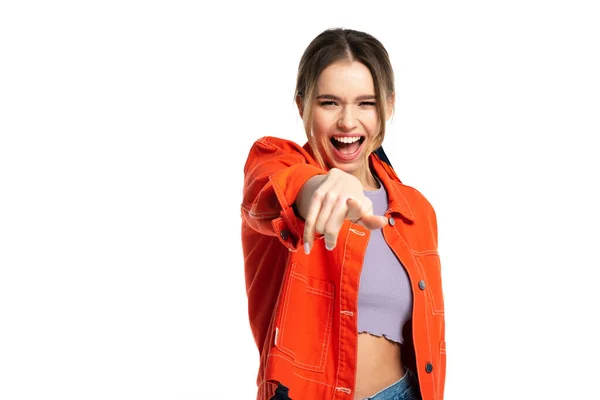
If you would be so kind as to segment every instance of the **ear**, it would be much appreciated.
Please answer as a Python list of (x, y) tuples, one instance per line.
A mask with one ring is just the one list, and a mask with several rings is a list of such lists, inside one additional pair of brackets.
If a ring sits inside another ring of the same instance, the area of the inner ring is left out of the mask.
[(392, 93), (388, 98), (386, 106), (386, 120), (388, 120), (390, 119), (394, 108), (395, 102), (395, 93)]
[(297, 95), (296, 98), (296, 105), (297, 105), (300, 117), (303, 119), (303, 111), (304, 105), (301, 96)]

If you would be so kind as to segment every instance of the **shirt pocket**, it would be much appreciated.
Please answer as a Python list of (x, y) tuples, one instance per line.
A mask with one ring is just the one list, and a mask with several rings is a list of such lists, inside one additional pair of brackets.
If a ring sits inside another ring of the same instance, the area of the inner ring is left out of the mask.
[(331, 338), (332, 315), (334, 303), (334, 284), (326, 281), (309, 277), (301, 273), (301, 269), (297, 263), (291, 264), (291, 270), (284, 288), (280, 311), (275, 328), (275, 345), (277, 349), (291, 358), (294, 365), (300, 368), (323, 373)]
[(436, 250), (429, 251), (413, 252), (414, 255), (420, 267), (422, 276), (424, 276), (424, 284), (434, 315), (444, 315), (444, 304), (442, 283), (440, 259)]

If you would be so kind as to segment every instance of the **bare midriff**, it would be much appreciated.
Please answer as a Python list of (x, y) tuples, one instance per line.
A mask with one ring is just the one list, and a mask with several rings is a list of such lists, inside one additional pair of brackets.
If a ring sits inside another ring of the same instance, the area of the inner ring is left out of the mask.
[(380, 337), (366, 333), (359, 333), (358, 338), (358, 356), (356, 382), (354, 396), (354, 400), (360, 400), (371, 396), (401, 379), (405, 375), (405, 370), (401, 358), (401, 344), (389, 340), (384, 337)]

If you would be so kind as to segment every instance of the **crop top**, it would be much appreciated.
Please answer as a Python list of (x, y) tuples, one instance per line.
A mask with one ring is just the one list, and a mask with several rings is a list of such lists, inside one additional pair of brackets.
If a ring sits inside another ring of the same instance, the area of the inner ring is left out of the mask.
[[(402, 332), (405, 323), (411, 319), (413, 302), (412, 291), (409, 277), (400, 261), (386, 243), (381, 229), (372, 230), (366, 251), (359, 283), (358, 308), (358, 332), (366, 332), (378, 336), (382, 336), (399, 343), (404, 343)], [(380, 188), (374, 191), (364, 191), (364, 194), (373, 202), (373, 211), (375, 215), (385, 215), (388, 208), (388, 197), (383, 184), (379, 182)]]

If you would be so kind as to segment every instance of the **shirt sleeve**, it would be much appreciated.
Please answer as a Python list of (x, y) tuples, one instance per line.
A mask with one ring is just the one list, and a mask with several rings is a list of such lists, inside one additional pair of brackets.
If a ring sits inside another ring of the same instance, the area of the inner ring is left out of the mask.
[(302, 147), (290, 141), (271, 137), (263, 137), (254, 143), (249, 153), (244, 169), (244, 183), (242, 208), (242, 219), (250, 228), (264, 235), (277, 236), (283, 244), (291, 250), (296, 250), (301, 245), (304, 227), (304, 221), (295, 212), (294, 204), (298, 194), (303, 186), (311, 177), (325, 173)]

